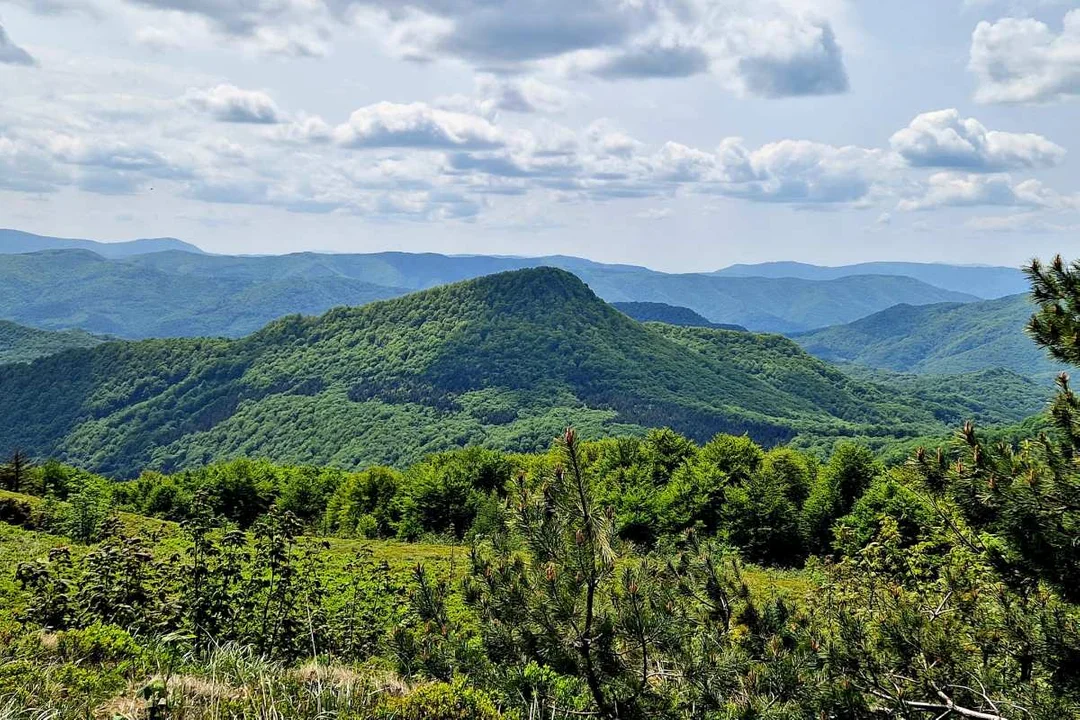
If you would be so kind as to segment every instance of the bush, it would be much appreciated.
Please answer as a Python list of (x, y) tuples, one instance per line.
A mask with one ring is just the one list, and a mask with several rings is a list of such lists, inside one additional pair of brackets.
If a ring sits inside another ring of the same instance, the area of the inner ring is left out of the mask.
[(118, 663), (137, 660), (144, 656), (145, 651), (128, 632), (114, 625), (103, 625), (98, 623), (83, 629), (70, 630), (59, 633), (58, 638), (57, 651), (60, 657), (71, 662), (87, 662), (99, 664), (110, 663)]
[(459, 681), (452, 685), (445, 683), (435, 683), (419, 686), (404, 697), (388, 699), (378, 710), (375, 717), (379, 720), (500, 720), (503, 716), (488, 695), (482, 692), (468, 687)]

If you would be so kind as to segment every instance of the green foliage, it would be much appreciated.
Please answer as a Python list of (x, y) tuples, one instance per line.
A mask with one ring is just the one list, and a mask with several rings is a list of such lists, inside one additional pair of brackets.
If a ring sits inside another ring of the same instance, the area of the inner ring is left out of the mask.
[(409, 469), (399, 500), (401, 519), (398, 525), (398, 534), (404, 538), (415, 539), (425, 532), (463, 537), (472, 525), (478, 510), (486, 494), (497, 490), (501, 491), (511, 478), (513, 466), (506, 456), (498, 452), (476, 448), (471, 448), (460, 452), (435, 455)]
[[(661, 720), (960, 718), (1055, 720), (1080, 716), (1080, 468), (1080, 402), (1063, 376), (1047, 421), (987, 435), (966, 424), (951, 446), (917, 452), (905, 466), (885, 469), (866, 445), (841, 441), (823, 463), (793, 447), (764, 449), (749, 436), (720, 434), (701, 445), (671, 429), (585, 443), (570, 429), (550, 451), (529, 456), (472, 448), (430, 456), (401, 472), (378, 467), (359, 473), (237, 460), (167, 476), (147, 473), (125, 486), (47, 462), (27, 473), (29, 487), (46, 498), (0, 492), (0, 562), (15, 573), (0, 577), (0, 714), (31, 712), (60, 720), (113, 715), (160, 718), (467, 718)], [(1056, 261), (1050, 269), (1031, 268), (1040, 309), (1032, 333), (1063, 359), (1080, 359), (1080, 268)], [(301, 534), (323, 526), (341, 534), (451, 534), (471, 539), (468, 561), (458, 560), (456, 548), (319, 539)], [(54, 523), (57, 529), (83, 536), (78, 546), (40, 532), (39, 516), (66, 518), (100, 505), (109, 511), (101, 522)], [(184, 518), (183, 528), (110, 512), (109, 495), (129, 509), (148, 507)], [(764, 363), (763, 377), (802, 377), (791, 365)], [(705, 352), (716, 352), (709, 338), (671, 328)], [(808, 567), (802, 571), (765, 571), (742, 560)]]
[(391, 698), (378, 708), (375, 717), (379, 720), (498, 720), (503, 717), (490, 698), (483, 693), (462, 683), (451, 684), (443, 683), (429, 683), (421, 686), (401, 698)]
[(96, 336), (81, 330), (68, 330), (60, 332), (41, 330), (16, 324), (8, 321), (0, 321), (0, 364), (11, 363), (27, 363), (39, 358), (58, 353), (74, 348), (87, 348), (96, 346), (107, 340), (103, 337)]
[(1020, 294), (993, 300), (963, 304), (953, 303), (916, 306), (898, 305), (845, 325), (824, 328), (795, 336), (795, 340), (810, 353), (827, 361), (852, 363), (875, 368), (922, 375), (967, 373), (1003, 368), (1027, 377), (1048, 377), (1061, 369), (1022, 330), (1034, 307), (1026, 295)]
[[(318, 318), (288, 317), (240, 340), (158, 340), (104, 345), (41, 359), (32, 366), (0, 366), (0, 447), (22, 447), (32, 456), (56, 457), (91, 470), (127, 478), (146, 468), (169, 472), (252, 455), (291, 465), (327, 465), (351, 470), (378, 464), (402, 467), (433, 453), (468, 444), (528, 452), (546, 449), (560, 428), (573, 423), (585, 437), (645, 433), (648, 427), (667, 426), (701, 443), (719, 433), (744, 434), (769, 447), (797, 437), (802, 444), (827, 447), (838, 437), (898, 438), (946, 433), (941, 406), (917, 400), (905, 392), (855, 380), (811, 358), (785, 338), (709, 329), (639, 324), (605, 304), (574, 276), (549, 268), (486, 277), (359, 308), (338, 308)], [(216, 509), (244, 525), (265, 508), (263, 469), (252, 463), (250, 482)], [(298, 496), (295, 510), (307, 520), (306, 500)]]
[(701, 315), (688, 308), (656, 302), (613, 302), (612, 304), (616, 309), (641, 322), (659, 322), (678, 326), (701, 327), (740, 331), (746, 331), (746, 328), (738, 325), (713, 323)]
[(64, 532), (80, 542), (88, 542), (99, 539), (105, 529), (112, 503), (110, 484), (103, 479), (87, 475), (79, 477), (74, 487), (69, 488), (66, 509), (61, 519)]
[(803, 540), (810, 552), (823, 552), (829, 548), (832, 524), (850, 511), (856, 501), (882, 470), (873, 454), (864, 447), (848, 443), (844, 443), (837, 446), (827, 465), (823, 467), (812, 487), (802, 510), (800, 525)]
[(865, 493), (854, 503), (851, 512), (838, 521), (836, 547), (843, 555), (852, 556), (870, 544), (880, 531), (882, 524), (888, 520), (892, 525), (896, 534), (894, 540), (900, 548), (911, 547), (930, 539), (940, 521), (934, 506), (926, 497), (925, 489), (919, 486), (920, 480), (908, 470), (895, 469), (873, 481)]
[(402, 474), (390, 468), (374, 467), (359, 473), (353, 474), (340, 484), (327, 502), (325, 513), (324, 526), (329, 533), (345, 537), (386, 537), (392, 534), (397, 524), (399, 512), (395, 501), (404, 482)]
[(318, 314), (337, 306), (361, 304), (490, 274), (541, 266), (559, 267), (574, 273), (606, 300), (661, 301), (687, 307), (718, 323), (734, 323), (762, 331), (789, 332), (843, 323), (901, 303), (921, 304), (973, 300), (972, 296), (950, 291), (907, 277), (849, 277), (817, 282), (786, 278), (729, 278), (696, 273), (680, 275), (622, 266), (613, 267), (575, 258), (557, 256), (544, 258), (458, 257), (425, 254), (377, 253), (362, 255), (304, 253), (255, 257), (208, 255), (172, 250), (106, 258), (101, 255), (117, 251), (116, 243), (83, 246), (87, 250), (50, 250), (28, 254), (0, 255), (0, 287), (19, 289), (0, 295), (0, 315), (18, 322), (48, 329), (76, 328), (128, 338), (192, 336), (241, 336), (291, 313)]

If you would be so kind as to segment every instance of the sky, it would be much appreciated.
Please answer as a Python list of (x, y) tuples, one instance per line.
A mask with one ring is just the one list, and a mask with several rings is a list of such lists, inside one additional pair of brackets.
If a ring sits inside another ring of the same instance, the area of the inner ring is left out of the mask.
[(732, 263), (789, 260), (831, 264), (892, 259), (1016, 265), (1034, 256), (1080, 253), (1080, 0), (126, 0), (0, 0), (0, 226), (51, 235), (109, 240), (171, 235), (219, 253), (422, 251), (522, 255), (568, 254), (671, 271), (709, 271)]

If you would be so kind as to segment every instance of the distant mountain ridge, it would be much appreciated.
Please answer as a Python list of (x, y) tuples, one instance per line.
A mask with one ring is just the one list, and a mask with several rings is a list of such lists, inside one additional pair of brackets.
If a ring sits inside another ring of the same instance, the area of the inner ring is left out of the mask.
[(845, 325), (831, 327), (793, 336), (796, 341), (811, 354), (831, 362), (845, 362), (894, 371), (927, 374), (965, 373), (995, 368), (1005, 368), (1032, 378), (1055, 374), (1064, 368), (1053, 361), (1026, 335), (1024, 328), (1034, 309), (1027, 295), (1014, 295), (1008, 297), (967, 304), (942, 304), (917, 307), (900, 305)]
[(1016, 268), (993, 266), (972, 266), (924, 263), (898, 262), (871, 262), (840, 266), (823, 266), (794, 262), (769, 262), (760, 264), (734, 265), (712, 273), (719, 276), (732, 277), (746, 277), (797, 278), (809, 280), (830, 280), (859, 275), (882, 275), (910, 277), (940, 288), (968, 294), (984, 299), (992, 299), (1027, 292), (1028, 282), (1022, 271)]
[(391, 252), (356, 254), (295, 253), (284, 255), (236, 256), (207, 254), (190, 244), (167, 238), (114, 243), (51, 238), (6, 229), (0, 232), (0, 318), (53, 331), (71, 328), (130, 338), (196, 336), (242, 336), (290, 313), (318, 314), (338, 305), (355, 305), (500, 272), (546, 266), (564, 268), (581, 278), (605, 301), (621, 303), (654, 303), (685, 308), (715, 325), (741, 326), (753, 331), (792, 334), (848, 323), (899, 304), (919, 306), (946, 302), (969, 303), (1023, 281), (1021, 272), (1008, 268), (984, 268), (904, 263), (868, 263), (833, 269), (790, 262), (733, 267), (713, 273), (664, 273), (633, 265), (613, 265), (565, 255), (527, 257)]
[(226, 256), (167, 251), (109, 259), (85, 250), (49, 250), (26, 254), (0, 254), (0, 318), (48, 329), (80, 328), (92, 332), (132, 338), (163, 336), (244, 336), (276, 318), (292, 313), (317, 314), (339, 305), (355, 305), (498, 272), (553, 265), (575, 273), (607, 302), (657, 302), (691, 309), (713, 323), (743, 326), (758, 331), (789, 333), (846, 322), (900, 303), (972, 302), (975, 297), (941, 289), (907, 277), (859, 276), (821, 282), (793, 279), (719, 277), (702, 274), (668, 274), (631, 266), (609, 266), (574, 257), (514, 258), (396, 253), (377, 253), (356, 255), (303, 253), (275, 256)]
[(173, 238), (150, 238), (116, 242), (104, 242), (82, 239), (48, 237), (11, 229), (0, 229), (0, 254), (28, 253), (46, 250), (88, 250), (107, 258), (124, 258), (142, 254), (169, 251), (180, 251), (199, 254), (204, 252), (195, 245)]
[[(43, 358), (30, 365), (0, 366), (0, 448), (20, 447), (32, 455), (57, 457), (95, 470), (126, 476), (146, 467), (172, 469), (240, 455), (355, 468), (377, 463), (405, 463), (431, 452), (470, 443), (525, 451), (544, 447), (561, 428), (574, 423), (587, 437), (642, 431), (647, 427), (668, 426), (701, 440), (718, 432), (745, 433), (768, 444), (799, 438), (866, 437), (884, 438), (942, 432), (970, 410), (916, 401), (902, 391), (853, 379), (803, 352), (794, 342), (778, 336), (638, 323), (599, 299), (581, 280), (564, 270), (541, 268), (491, 275), (356, 308), (338, 308), (318, 317), (285, 317), (242, 339), (181, 339), (117, 342)], [(984, 405), (979, 412), (1001, 419), (996, 410)]]

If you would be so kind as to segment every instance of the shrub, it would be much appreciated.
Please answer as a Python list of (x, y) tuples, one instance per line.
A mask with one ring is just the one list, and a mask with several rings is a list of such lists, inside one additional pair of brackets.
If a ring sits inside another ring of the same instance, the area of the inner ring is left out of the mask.
[(503, 716), (488, 695), (478, 690), (468, 687), (460, 681), (453, 684), (437, 683), (422, 685), (403, 697), (388, 699), (378, 710), (375, 717), (379, 720), (500, 720)]
[(137, 660), (144, 656), (145, 651), (128, 632), (114, 625), (105, 625), (97, 623), (86, 628), (70, 630), (59, 633), (57, 651), (60, 657), (70, 662), (87, 662), (99, 664), (110, 663), (118, 663)]

